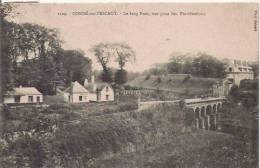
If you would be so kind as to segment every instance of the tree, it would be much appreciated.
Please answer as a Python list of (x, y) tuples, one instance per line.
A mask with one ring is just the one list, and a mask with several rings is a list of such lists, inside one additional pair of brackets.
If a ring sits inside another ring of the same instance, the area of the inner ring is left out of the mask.
[(1, 85), (0, 92), (1, 99), (0, 97), (0, 102), (1, 104), (2, 97), (7, 91), (12, 89), (13, 85), (12, 84), (12, 78), (11, 73), (12, 69), (11, 64), (11, 57), (10, 42), (10, 38), (8, 37), (10, 32), (9, 30), (10, 23), (6, 21), (6, 18), (11, 15), (11, 13), (13, 10), (13, 6), (7, 3), (3, 4), (1, 2), (0, 7), (0, 49), (1, 53), (0, 64), (1, 65), (0, 74), (1, 78), (0, 79), (0, 87)]
[(121, 70), (117, 70), (115, 74), (115, 83), (118, 84), (123, 84), (127, 82), (127, 71), (125, 70), (119, 69)]
[[(108, 82), (111, 83), (112, 81), (112, 70), (108, 66), (112, 58), (115, 58), (115, 61), (118, 62), (119, 68), (120, 69), (116, 71), (115, 77), (115, 81), (120, 83), (121, 84), (125, 83), (127, 78), (127, 73), (124, 69), (126, 63), (130, 62), (134, 62), (136, 58), (135, 56), (135, 52), (133, 51), (129, 45), (122, 43), (99, 43), (91, 48), (90, 51), (92, 51), (97, 59), (98, 63), (102, 66), (103, 70), (103, 72), (101, 76), (101, 78), (104, 82)], [(124, 78), (121, 81), (120, 78)]]
[(206, 77), (219, 78), (223, 78), (225, 75), (225, 64), (222, 62), (218, 60), (214, 57), (206, 54), (204, 53), (200, 53), (199, 52), (198, 57), (195, 58), (192, 63), (192, 74), (198, 76)]
[(132, 63), (136, 60), (136, 56), (135, 53), (129, 45), (122, 43), (115, 43), (111, 45), (112, 49), (113, 51), (114, 49), (114, 55), (116, 59), (116, 62), (118, 62), (119, 68), (120, 69), (116, 71), (115, 76), (115, 83), (119, 84), (123, 84), (127, 82), (127, 72), (124, 68), (127, 62), (132, 62)]
[(92, 62), (89, 58), (85, 57), (85, 56), (84, 52), (77, 50), (64, 50), (63, 53), (63, 63), (65, 72), (65, 76), (64, 77), (66, 85), (68, 85), (72, 82), (74, 81), (78, 81), (81, 83), (83, 83), (86, 78), (90, 78), (90, 77), (92, 73)]
[(112, 75), (111, 71), (108, 66), (109, 63), (111, 59), (112, 55), (113, 52), (111, 48), (111, 44), (107, 43), (99, 43), (91, 48), (90, 51), (93, 52), (96, 58), (98, 63), (102, 66), (103, 70), (102, 77), (101, 76), (102, 81), (110, 83), (112, 82)]
[(240, 98), (239, 93), (239, 87), (237, 85), (233, 85), (231, 88), (228, 96), (229, 98), (232, 102), (237, 103), (238, 102)]
[[(56, 91), (54, 90), (55, 82), (59, 79), (58, 64), (60, 67), (60, 63), (57, 58), (60, 54), (61, 48), (61, 43), (57, 29), (49, 29), (43, 26), (38, 25), (34, 24), (26, 23), (25, 24), (17, 25), (17, 33), (15, 33), (15, 37), (17, 36), (17, 38), (11, 38), (12, 39), (17, 39), (13, 42), (16, 52), (13, 56), (13, 66), (15, 69), (12, 73), (16, 75), (15, 80), (16, 78), (15, 84), (18, 85), (32, 86), (36, 87), (44, 94), (52, 94)], [(17, 65), (17, 59), (19, 55), (22, 61), (20, 68)], [(17, 69), (21, 68), (23, 73), (19, 73)], [(28, 75), (33, 73), (35, 75)]]
[(168, 73), (191, 73), (191, 65), (194, 58), (194, 56), (192, 54), (188, 53), (173, 53), (172, 55), (171, 53), (171, 58), (170, 58), (168, 63), (167, 64), (167, 69)]
[(118, 61), (119, 69), (122, 70), (123, 70), (127, 62), (131, 62), (133, 63), (136, 59), (136, 55), (135, 53), (129, 45), (122, 43), (114, 43), (113, 45), (112, 43), (112, 48), (114, 51), (115, 56), (116, 60), (117, 63)]

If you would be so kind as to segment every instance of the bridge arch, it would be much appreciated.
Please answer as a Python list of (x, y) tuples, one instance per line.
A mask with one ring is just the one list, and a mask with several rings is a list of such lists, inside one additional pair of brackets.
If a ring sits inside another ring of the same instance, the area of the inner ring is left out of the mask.
[(202, 117), (206, 116), (205, 110), (205, 106), (202, 106), (201, 109), (201, 116), (204, 116)]
[(213, 114), (216, 114), (217, 110), (217, 106), (218, 105), (214, 104), (212, 110), (213, 110)]
[(217, 106), (217, 111), (218, 113), (221, 109), (221, 103), (218, 103)]
[(211, 105), (207, 105), (206, 110), (206, 114), (209, 115), (212, 113), (212, 106)]
[(201, 108), (197, 107), (195, 109), (195, 117), (198, 118), (200, 117), (200, 109)]

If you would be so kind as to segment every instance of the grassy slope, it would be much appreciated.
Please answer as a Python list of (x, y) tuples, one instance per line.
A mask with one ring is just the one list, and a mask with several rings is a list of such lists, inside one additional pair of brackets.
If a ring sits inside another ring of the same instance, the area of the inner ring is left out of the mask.
[[(148, 79), (146, 79), (146, 76), (140, 76), (129, 82), (127, 84), (131, 86), (136, 86), (140, 87), (157, 89), (158, 88), (167, 90), (171, 90), (177, 93), (184, 93), (188, 88), (189, 92), (194, 92), (194, 94), (199, 93), (204, 93), (208, 90), (211, 89), (213, 83), (214, 83), (219, 79), (213, 78), (203, 78), (191, 76), (192, 77), (185, 81), (185, 78), (188, 76), (184, 74), (178, 74), (172, 75), (174, 74), (171, 74), (163, 76), (157, 75), (153, 75)], [(156, 81), (159, 78), (161, 78), (161, 82)]]
[(257, 167), (257, 163), (254, 157), (256, 157), (251, 155), (249, 147), (233, 136), (227, 134), (202, 130), (197, 131), (192, 133), (187, 133), (183, 135), (177, 137), (173, 139), (171, 143), (168, 143), (146, 151), (132, 153), (106, 160), (101, 160), (97, 161), (97, 167), (102, 168), (119, 168), (123, 167), (126, 168), (130, 167), (143, 168), (173, 168), (177, 167), (192, 168), (246, 168), (246, 167), (250, 168)]

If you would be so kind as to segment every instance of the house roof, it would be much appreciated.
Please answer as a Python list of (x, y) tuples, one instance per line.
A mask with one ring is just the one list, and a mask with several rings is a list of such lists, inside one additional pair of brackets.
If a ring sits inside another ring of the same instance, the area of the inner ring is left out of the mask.
[[(253, 71), (252, 72), (252, 67), (250, 67), (246, 61), (236, 60), (230, 60), (229, 59), (228, 64), (226, 68), (226, 70), (228, 73), (233, 72), (248, 72), (252, 73)], [(232, 69), (230, 72), (230, 68)]]
[(107, 87), (105, 86), (111, 87), (111, 85), (107, 83), (96, 83), (92, 84), (94, 83), (90, 83), (86, 86), (85, 87), (88, 91), (93, 93), (97, 91), (96, 90), (100, 91), (101, 90), (105, 87)]
[(91, 83), (90, 83), (88, 84), (86, 85), (88, 86), (84, 86), (88, 91), (92, 93), (96, 92), (95, 84)]
[(112, 87), (107, 83), (96, 83), (96, 87), (98, 90), (102, 90), (103, 88), (107, 86), (110, 87)]
[(7, 95), (36, 95), (43, 94), (41, 93), (34, 87), (17, 87), (19, 88), (15, 88), (11, 91), (7, 92), (6, 96)]
[(81, 84), (76, 81), (72, 83), (71, 86), (69, 86), (66, 90), (65, 88), (64, 92), (71, 93), (88, 93), (88, 89), (87, 91)]

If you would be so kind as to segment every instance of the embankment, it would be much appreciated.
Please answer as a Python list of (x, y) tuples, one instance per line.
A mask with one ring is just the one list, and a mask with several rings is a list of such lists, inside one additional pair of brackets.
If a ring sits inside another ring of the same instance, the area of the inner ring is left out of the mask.
[(99, 159), (108, 159), (122, 154), (150, 149), (168, 142), (173, 138), (182, 134), (184, 129), (184, 114), (178, 106), (162, 104), (152, 108), (140, 111), (135, 111), (125, 112), (89, 118), (77, 124), (62, 125), (58, 130), (50, 143), (50, 149), (53, 157), (51, 159), (52, 165), (59, 163), (66, 167), (76, 167), (74, 166), (85, 167), (95, 164), (95, 161)]

